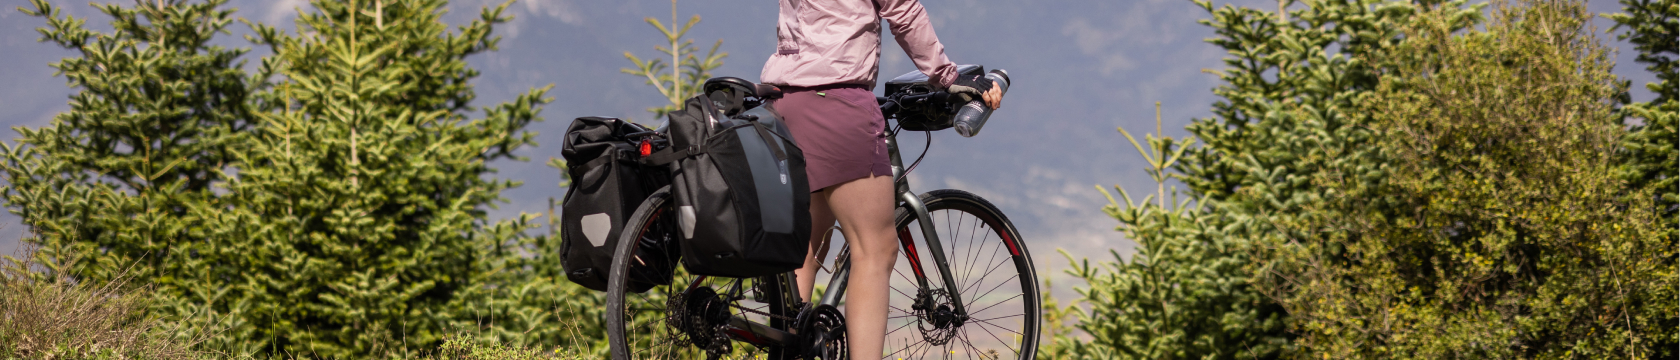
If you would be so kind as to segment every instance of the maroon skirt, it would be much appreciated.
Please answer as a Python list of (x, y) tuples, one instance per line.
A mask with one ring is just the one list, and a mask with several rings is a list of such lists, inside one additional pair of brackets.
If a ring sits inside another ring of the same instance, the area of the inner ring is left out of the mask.
[(844, 85), (806, 88), (785, 87), (783, 97), (772, 104), (782, 117), (804, 154), (810, 189), (815, 192), (857, 179), (875, 176), (891, 176), (891, 171), (884, 130), (885, 121), (873, 94), (863, 86)]

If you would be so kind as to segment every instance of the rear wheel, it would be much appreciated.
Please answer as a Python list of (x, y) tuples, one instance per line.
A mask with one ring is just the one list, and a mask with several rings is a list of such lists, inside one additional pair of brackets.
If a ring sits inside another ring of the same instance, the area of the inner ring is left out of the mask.
[(640, 293), (632, 292), (631, 272), (642, 260), (635, 256), (637, 243), (675, 244), (676, 223), (670, 214), (671, 196), (668, 187), (653, 193), (626, 222), (625, 230), (617, 245), (607, 287), (607, 330), (612, 358), (620, 360), (665, 359), (784, 359), (782, 348), (761, 349), (745, 342), (734, 341), (724, 324), (731, 315), (784, 331), (792, 326), (792, 310), (783, 289), (791, 288), (791, 276), (786, 274), (752, 279), (724, 278), (692, 275), (678, 267), (669, 285), (657, 286)]
[[(958, 289), (946, 289), (927, 247), (919, 220), (908, 208), (901, 207), (896, 215), (897, 230), (904, 250), (894, 268), (890, 295), (885, 359), (1033, 359), (1037, 353), (1040, 307), (1036, 274), (1031, 259), (1014, 226), (995, 206), (974, 194), (958, 190), (935, 190), (922, 195)], [(959, 294), (967, 311), (966, 318), (953, 313), (951, 292)], [(925, 278), (932, 291), (920, 291), (917, 277)]]

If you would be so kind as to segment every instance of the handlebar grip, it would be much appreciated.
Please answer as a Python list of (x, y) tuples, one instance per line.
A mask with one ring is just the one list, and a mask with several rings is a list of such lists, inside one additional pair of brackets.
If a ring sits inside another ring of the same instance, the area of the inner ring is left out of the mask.
[(877, 97), (877, 102), (882, 113), (887, 116), (890, 116), (898, 112), (900, 105), (897, 101), (887, 97)]

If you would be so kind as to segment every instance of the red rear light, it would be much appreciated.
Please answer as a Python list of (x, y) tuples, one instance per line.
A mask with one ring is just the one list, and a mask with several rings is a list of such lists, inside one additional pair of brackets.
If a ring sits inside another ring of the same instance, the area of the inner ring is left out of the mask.
[(639, 150), (641, 157), (647, 157), (652, 153), (652, 149), (651, 142), (645, 139), (640, 143)]

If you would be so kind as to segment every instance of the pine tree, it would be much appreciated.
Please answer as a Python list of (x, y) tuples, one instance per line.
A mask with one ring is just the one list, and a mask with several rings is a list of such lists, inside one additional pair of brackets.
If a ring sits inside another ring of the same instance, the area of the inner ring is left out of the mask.
[[(1181, 196), (1178, 191), (1164, 186), (1174, 174), (1168, 172), (1194, 143), (1194, 138), (1175, 139), (1147, 134), (1144, 147), (1124, 129), (1119, 130), (1150, 164), (1146, 170), (1157, 183), (1156, 192), (1138, 201), (1117, 185), (1122, 202), (1103, 190), (1111, 204), (1102, 210), (1121, 223), (1117, 229), (1139, 245), (1129, 260), (1113, 252), (1113, 260), (1093, 268), (1088, 259), (1078, 262), (1070, 273), (1088, 283), (1089, 287), (1076, 289), (1091, 312), (1078, 314), (1079, 328), (1093, 337), (1092, 341), (1084, 344), (1072, 338), (1055, 339), (1048, 351), (1062, 356), (1089, 359), (1127, 359), (1274, 358), (1287, 343), (1282, 312), (1253, 289), (1245, 272), (1250, 262), (1246, 244), (1215, 225), (1218, 214)], [(1157, 103), (1157, 134), (1160, 130), (1159, 107)]]
[(192, 279), (227, 277), (238, 271), (209, 265), (219, 261), (208, 254), (216, 245), (195, 227), (200, 214), (193, 210), (214, 202), (241, 135), (249, 126), (249, 98), (255, 88), (240, 67), (245, 49), (229, 49), (209, 43), (231, 23), (231, 10), (222, 9), (225, 0), (190, 2), (182, 0), (140, 2), (131, 7), (109, 4), (95, 6), (111, 19), (111, 34), (85, 29), (86, 20), (65, 16), (47, 1), (35, 0), (25, 14), (46, 18), (49, 27), (38, 29), (43, 39), (78, 53), (51, 65), (78, 91), (70, 99), (70, 110), (57, 116), (44, 128), (17, 127), (21, 136), (16, 143), (5, 144), (6, 160), (0, 169), (7, 186), (0, 190), (10, 210), (19, 215), (31, 234), (22, 241), (40, 246), (37, 262), (86, 282), (104, 283), (123, 273), (135, 284), (155, 284), (155, 293), (167, 299), (202, 290)]
[(153, 284), (150, 315), (176, 325), (157, 333), (218, 353), (260, 356), (391, 357), (428, 349), (447, 332), (463, 332), (479, 341), (522, 346), (567, 346), (570, 353), (601, 355), (599, 296), (559, 278), (554, 237), (523, 235), (530, 217), (491, 223), (484, 213), (514, 181), (490, 179), (489, 161), (515, 158), (512, 152), (533, 142), (524, 128), (538, 117), (544, 90), (536, 89), (470, 120), (473, 70), (462, 59), (496, 47), (490, 27), (505, 20), (500, 7), (483, 10), (479, 20), (451, 34), (440, 20), (444, 1), (319, 2), (299, 19), (302, 37), (257, 24), (258, 41), (275, 51), (249, 78), (237, 60), (246, 50), (207, 45), (232, 21), (224, 1), (182, 1), (138, 1), (135, 6), (99, 5), (117, 29), (108, 35), (83, 29), (84, 19), (65, 18), (49, 3), (37, 0), (27, 13), (49, 19), (42, 37), (82, 54), (52, 65), (81, 90), (71, 100), (71, 109), (42, 129), (18, 128), (24, 137), (5, 147), (7, 159), (0, 169), (8, 184), (0, 193), (31, 229), (41, 263), (84, 282), (101, 283), (125, 273), (133, 284)]
[(700, 93), (704, 82), (712, 77), (711, 71), (722, 65), (722, 60), (729, 54), (717, 52), (723, 41), (719, 39), (703, 57), (697, 56), (698, 50), (691, 39), (684, 39), (688, 31), (702, 19), (699, 15), (694, 15), (684, 24), (679, 27), (677, 21), (676, 0), (671, 0), (671, 20), (667, 25), (652, 17), (644, 18), (646, 22), (661, 32), (668, 45), (654, 47), (657, 51), (669, 57), (668, 61), (661, 58), (650, 58), (644, 60), (627, 51), (623, 54), (636, 68), (622, 68), (621, 72), (645, 79), (646, 84), (654, 87), (669, 103), (663, 106), (647, 108), (657, 119), (671, 112), (679, 110), (685, 100)]
[[(1625, 13), (1607, 15), (1618, 24), (1611, 30), (1626, 29), (1618, 38), (1633, 43), (1639, 54), (1636, 60), (1647, 65), (1646, 69), (1657, 75), (1658, 82), (1644, 85), (1658, 95), (1653, 101), (1632, 103), (1621, 109), (1626, 116), (1638, 121), (1623, 140), (1624, 178), (1630, 180), (1630, 188), (1655, 187), (1655, 207), (1664, 220), (1665, 239), (1672, 243), (1680, 242), (1680, 175), (1680, 107), (1680, 78), (1678, 80), (1676, 56), (1680, 54), (1680, 1), (1670, 0), (1623, 0)], [(1680, 347), (1680, 331), (1663, 340), (1658, 347), (1672, 349)], [(1680, 314), (1671, 314), (1668, 324), (1680, 323)], [(1680, 259), (1669, 258), (1664, 261), (1673, 262)]]
[(478, 75), (463, 58), (496, 48), (491, 26), (506, 21), (501, 7), (483, 10), (478, 19), (452, 33), (441, 20), (443, 0), (377, 0), (369, 1), (314, 1), (313, 12), (298, 15), (298, 37), (258, 24), (258, 41), (271, 47), (275, 55), (264, 63), (285, 78), (264, 94), (247, 146), (237, 151), (238, 173), (229, 173), (224, 200), (207, 206), (204, 230), (211, 237), (243, 240), (228, 252), (240, 254), (227, 265), (240, 269), (226, 298), (250, 305), (239, 315), (275, 353), (333, 357), (402, 357), (431, 346), (455, 327), (477, 325), (482, 291), (508, 291), (510, 271), (522, 270), (514, 257), (530, 215), (509, 221), (489, 222), (484, 211), (500, 200), (499, 191), (518, 185), (516, 181), (490, 179), (490, 160), (518, 158), (512, 152), (534, 142), (524, 128), (537, 119), (545, 89), (534, 89), (509, 102), (486, 108), (481, 118), (468, 119), (474, 97), (469, 81)]
[[(1657, 97), (1651, 101), (1631, 103), (1622, 109), (1626, 116), (1637, 120), (1623, 145), (1628, 151), (1624, 156), (1628, 165), (1624, 176), (1633, 182), (1634, 186), (1649, 184), (1658, 187), (1658, 206), (1668, 223), (1667, 228), (1673, 230), (1680, 226), (1680, 185), (1676, 181), (1680, 176), (1680, 137), (1676, 131), (1680, 124), (1680, 83), (1675, 56), (1680, 53), (1680, 2), (1673, 0), (1623, 0), (1622, 4), (1627, 12), (1607, 15), (1618, 24), (1611, 30), (1626, 29), (1617, 39), (1631, 42), (1638, 53), (1636, 60), (1647, 65), (1645, 69), (1657, 75), (1658, 82), (1645, 84), (1646, 88), (1656, 93)], [(1680, 233), (1670, 232), (1667, 236), (1673, 241), (1680, 241)]]

